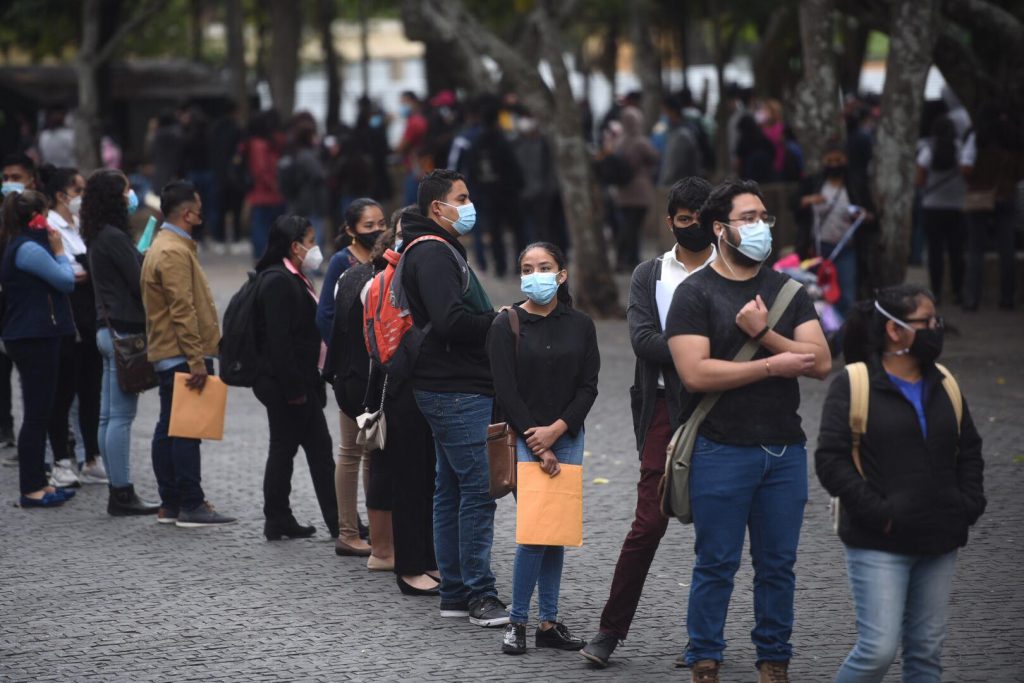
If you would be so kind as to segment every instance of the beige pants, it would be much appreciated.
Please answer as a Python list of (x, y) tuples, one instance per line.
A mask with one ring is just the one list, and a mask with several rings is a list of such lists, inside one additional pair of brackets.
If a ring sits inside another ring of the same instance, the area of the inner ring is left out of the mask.
[(355, 422), (339, 410), (341, 435), (335, 473), (335, 481), (340, 535), (341, 539), (351, 539), (358, 536), (358, 514), (357, 505), (359, 472), (361, 467), (363, 471), (363, 489), (365, 497), (369, 481), (370, 453), (356, 443), (358, 428)]

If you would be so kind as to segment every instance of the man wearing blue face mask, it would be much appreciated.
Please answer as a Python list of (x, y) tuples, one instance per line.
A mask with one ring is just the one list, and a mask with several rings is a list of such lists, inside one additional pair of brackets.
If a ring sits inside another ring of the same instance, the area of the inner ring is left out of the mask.
[[(689, 643), (683, 655), (695, 681), (716, 682), (725, 646), (724, 627), (735, 574), (738, 570), (747, 528), (750, 533), (754, 578), (755, 625), (752, 633), (761, 681), (786, 681), (791, 648), (795, 578), (793, 570), (807, 495), (807, 456), (800, 421), (798, 376), (823, 379), (831, 369), (831, 356), (811, 300), (802, 288), (794, 295), (773, 327), (768, 325), (768, 312), (790, 278), (763, 265), (771, 253), (774, 217), (767, 215), (759, 188), (753, 181), (727, 181), (713, 190), (700, 211), (701, 225), (713, 230), (718, 244), (718, 259), (683, 282), (674, 293), (664, 330), (675, 367), (691, 398), (686, 414), (691, 413), (706, 393), (720, 395), (700, 425), (692, 454), (690, 485), (695, 541), (695, 555), (687, 618)], [(733, 359), (751, 339), (758, 347), (751, 360), (742, 362)]]
[(498, 600), (490, 561), (495, 503), (489, 494), (489, 472), (486, 453), (487, 427), (492, 416), (493, 388), (485, 342), (495, 313), (488, 296), (466, 262), (466, 250), (457, 238), (473, 230), (477, 217), (463, 175), (451, 170), (434, 170), (418, 183), (418, 212), (403, 213), (402, 282), (415, 326), (426, 333), (411, 373), (415, 399), (434, 436), (436, 452), (436, 488), (434, 498), (434, 538), (436, 558), (441, 575), (441, 617), (470, 617), (471, 624), (496, 627), (508, 623), (509, 617), (504, 604)]

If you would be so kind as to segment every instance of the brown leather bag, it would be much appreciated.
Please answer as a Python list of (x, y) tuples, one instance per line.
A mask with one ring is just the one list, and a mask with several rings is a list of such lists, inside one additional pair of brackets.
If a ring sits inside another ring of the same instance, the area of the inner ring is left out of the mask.
[[(489, 484), (490, 496), (494, 499), (499, 499), (516, 489), (517, 479), (517, 435), (507, 422), (497, 422), (488, 426), (486, 443), (489, 469)], [(510, 308), (508, 312), (509, 324), (515, 339), (516, 352), (518, 355), (519, 337), (519, 318), (514, 308)]]

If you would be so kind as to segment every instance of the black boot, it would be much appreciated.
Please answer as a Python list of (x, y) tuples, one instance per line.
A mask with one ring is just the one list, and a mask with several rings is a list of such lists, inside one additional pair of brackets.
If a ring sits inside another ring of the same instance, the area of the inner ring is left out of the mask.
[(114, 516), (126, 516), (156, 514), (159, 508), (159, 503), (141, 500), (135, 492), (132, 484), (122, 487), (110, 486), (107, 510), (108, 514)]
[(315, 526), (305, 526), (301, 525), (292, 517), (288, 519), (279, 521), (265, 520), (264, 535), (268, 541), (272, 541), (279, 540), (283, 537), (294, 538), (308, 538), (315, 534)]

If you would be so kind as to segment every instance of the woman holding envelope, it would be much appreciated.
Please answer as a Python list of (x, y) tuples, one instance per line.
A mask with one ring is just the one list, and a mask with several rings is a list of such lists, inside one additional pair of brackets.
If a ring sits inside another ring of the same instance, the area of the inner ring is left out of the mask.
[(264, 366), (253, 387), (256, 397), (267, 408), (270, 436), (269, 450), (264, 480), (265, 537), (269, 540), (310, 537), (315, 533), (315, 527), (299, 525), (289, 506), (290, 485), (294, 458), (300, 445), (304, 449), (318, 502), (326, 525), (332, 537), (338, 537), (338, 526), (331, 438), (323, 412), (326, 401), (325, 385), (319, 371), (323, 347), (315, 319), (318, 299), (312, 283), (303, 271), (315, 271), (322, 261), (311, 223), (304, 217), (292, 215), (279, 217), (271, 227), (267, 248), (256, 267), (260, 280), (258, 292), (257, 340)]
[[(596, 398), (600, 359), (593, 320), (573, 308), (567, 287), (566, 257), (556, 245), (541, 242), (528, 246), (520, 256), (521, 288), (527, 299), (496, 316), (487, 341), (497, 404), (518, 435), (518, 463), (539, 463), (540, 471), (553, 478), (558, 477), (563, 465), (578, 467), (582, 464), (584, 445), (584, 421)], [(526, 650), (526, 622), (535, 585), (538, 589), (540, 623), (535, 632), (535, 646), (579, 651), (586, 643), (573, 635), (556, 617), (564, 550), (563, 546), (522, 544), (517, 547), (513, 576), (511, 619), (503, 636), (502, 651), (508, 654), (523, 654)], [(571, 513), (540, 516), (540, 528), (517, 528), (517, 538), (555, 536)], [(528, 495), (521, 484), (519, 521), (525, 518), (523, 507), (557, 509), (550, 501), (539, 500), (532, 486)], [(511, 318), (514, 314), (518, 320), (519, 337), (514, 336)], [(570, 522), (581, 532), (581, 516)], [(583, 494), (579, 484), (576, 501)]]

